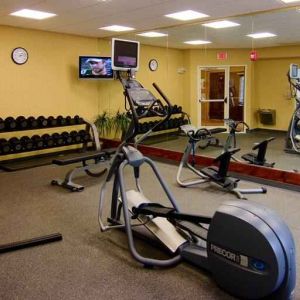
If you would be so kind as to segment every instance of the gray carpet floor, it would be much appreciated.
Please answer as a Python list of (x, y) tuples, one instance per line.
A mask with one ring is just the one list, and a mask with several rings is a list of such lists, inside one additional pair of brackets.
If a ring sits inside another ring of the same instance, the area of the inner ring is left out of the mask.
[[(75, 181), (87, 187), (80, 193), (74, 193), (49, 185), (53, 178), (62, 177), (70, 167), (59, 167), (50, 165), (11, 173), (0, 172), (0, 244), (3, 244), (56, 232), (63, 233), (63, 241), (8, 253), (0, 255), (0, 299), (116, 299), (218, 299), (223, 300), (234, 299), (219, 288), (208, 274), (186, 263), (182, 263), (175, 267), (166, 269), (145, 269), (133, 259), (127, 250), (126, 235), (120, 231), (100, 233), (97, 220), (99, 191), (103, 179), (81, 176)], [(175, 184), (177, 166), (158, 163), (160, 171), (166, 179), (178, 201), (180, 208), (186, 212), (203, 214), (211, 216), (223, 200), (235, 199), (235, 197), (209, 184), (186, 189), (180, 188)], [(294, 236), (298, 250), (300, 243), (300, 221), (299, 214), (300, 208), (299, 193), (272, 187), (270, 187), (266, 195), (249, 195), (248, 199), (261, 203), (273, 209), (286, 220)], [(157, 202), (166, 203), (166, 199), (157, 185), (148, 167), (142, 173), (145, 195)], [(155, 255), (162, 255), (159, 251), (138, 240), (138, 248), (144, 253)], [(254, 187), (258, 184), (242, 181), (240, 187)], [(297, 281), (296, 299), (300, 299), (299, 279)], [(133, 183), (127, 179), (128, 187)], [(107, 192), (109, 197), (110, 187)]]

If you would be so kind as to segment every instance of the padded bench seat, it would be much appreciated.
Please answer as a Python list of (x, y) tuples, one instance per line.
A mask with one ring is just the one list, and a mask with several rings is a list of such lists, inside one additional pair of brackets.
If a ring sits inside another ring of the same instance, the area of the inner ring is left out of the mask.
[[(53, 164), (63, 166), (75, 163), (81, 162), (83, 166), (77, 166), (71, 170), (67, 173), (64, 180), (55, 179), (57, 180), (51, 180), (51, 184), (60, 186), (74, 192), (81, 191), (84, 189), (84, 186), (77, 184), (72, 181), (73, 176), (77, 173), (84, 170), (86, 174), (93, 177), (97, 177), (101, 176), (106, 172), (107, 166), (105, 166), (110, 159), (112, 155), (116, 152), (116, 148), (107, 148), (109, 149), (104, 149), (100, 151), (89, 151), (76, 154), (72, 156), (68, 156), (52, 160)], [(100, 165), (104, 165), (101, 171), (91, 171)], [(94, 162), (86, 163), (90, 160), (94, 160)]]
[(62, 165), (67, 165), (79, 162), (81, 162), (93, 159), (101, 159), (108, 158), (109, 156), (114, 154), (116, 150), (115, 148), (108, 148), (110, 149), (106, 149), (99, 151), (92, 151), (79, 153), (74, 155), (70, 157), (69, 156), (55, 159), (51, 162), (54, 164), (64, 166)]

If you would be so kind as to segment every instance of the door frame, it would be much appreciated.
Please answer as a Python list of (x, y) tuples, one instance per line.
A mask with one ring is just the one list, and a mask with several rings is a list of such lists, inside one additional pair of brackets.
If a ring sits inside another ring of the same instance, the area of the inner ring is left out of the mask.
[[(201, 124), (202, 117), (201, 106), (201, 102), (200, 100), (202, 96), (201, 93), (201, 70), (205, 69), (206, 68), (215, 68), (224, 69), (225, 71), (225, 79), (224, 84), (225, 82), (224, 93), (224, 100), (227, 96), (227, 103), (224, 103), (224, 118), (228, 118), (229, 114), (229, 105), (230, 101), (229, 96), (229, 89), (230, 71), (230, 67), (244, 67), (245, 71), (244, 90), (244, 96), (243, 117), (243, 121), (247, 123), (246, 113), (247, 93), (247, 65), (239, 64), (234, 64), (229, 65), (198, 65), (197, 68), (197, 113), (196, 120), (198, 129), (204, 126)], [(223, 126), (219, 126), (217, 127), (222, 127), (227, 129), (228, 132), (228, 127), (224, 124)], [(207, 128), (212, 128), (217, 126), (205, 126)], [(244, 132), (247, 131), (245, 127)]]

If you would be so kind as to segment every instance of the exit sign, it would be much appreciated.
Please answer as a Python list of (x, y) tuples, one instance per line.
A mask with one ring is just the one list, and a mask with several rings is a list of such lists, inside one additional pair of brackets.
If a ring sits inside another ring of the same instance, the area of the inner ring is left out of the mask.
[(217, 59), (220, 60), (227, 60), (228, 56), (227, 52), (218, 52), (217, 55)]

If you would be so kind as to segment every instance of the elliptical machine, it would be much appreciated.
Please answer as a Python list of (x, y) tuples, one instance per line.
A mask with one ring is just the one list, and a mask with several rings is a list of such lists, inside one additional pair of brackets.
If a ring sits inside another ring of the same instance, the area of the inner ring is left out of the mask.
[(300, 70), (297, 64), (291, 64), (290, 69), (287, 75), (289, 83), (290, 83), (291, 95), (296, 101), (296, 108), (293, 114), (290, 122), (286, 139), (285, 151), (289, 153), (295, 153), (300, 154)]
[[(157, 99), (128, 73), (127, 79), (119, 77), (124, 89), (124, 93), (130, 108), (131, 124), (124, 140), (119, 147), (110, 164), (110, 168), (100, 191), (99, 210), (98, 220), (102, 232), (114, 229), (125, 228), (128, 239), (129, 251), (136, 260), (145, 266), (152, 267), (168, 267), (173, 266), (184, 260), (209, 271), (220, 286), (229, 293), (239, 297), (251, 299), (259, 299), (266, 297), (273, 299), (292, 299), (295, 282), (295, 247), (293, 238), (287, 226), (280, 217), (270, 210), (258, 204), (242, 201), (230, 201), (224, 202), (212, 217), (182, 213), (175, 199), (152, 160), (144, 156), (135, 148), (128, 144), (137, 134), (140, 120), (148, 115), (160, 111), (163, 118), (156, 126), (160, 125), (170, 117), (171, 105), (168, 99), (154, 83), (155, 88), (167, 104), (169, 109), (163, 109), (162, 101)], [(133, 232), (136, 227), (145, 228), (163, 245), (173, 254), (170, 258), (161, 260), (143, 256), (136, 249)], [(166, 207), (151, 201), (143, 194), (140, 182), (140, 169), (147, 164), (152, 170), (170, 202), (171, 207)], [(136, 186), (134, 190), (127, 190), (124, 175), (125, 166), (132, 168)], [(112, 194), (110, 198), (110, 213), (107, 219), (104, 218), (104, 208), (107, 184), (113, 180)], [(143, 114), (137, 113), (139, 107), (143, 107)], [(150, 134), (150, 129), (140, 140)]]
[[(182, 187), (188, 187), (209, 182), (211, 182), (219, 186), (223, 189), (236, 195), (240, 199), (247, 199), (244, 194), (266, 193), (268, 191), (264, 187), (252, 189), (242, 189), (238, 187), (239, 179), (228, 176), (228, 173), (231, 159), (233, 158), (235, 153), (241, 149), (229, 147), (232, 138), (235, 143), (235, 136), (229, 135), (225, 144), (224, 151), (213, 161), (219, 165), (217, 166), (210, 166), (199, 169), (196, 169), (195, 162), (195, 149), (200, 141), (211, 135), (219, 133), (226, 132), (226, 128), (214, 128), (209, 130), (205, 128), (196, 129), (196, 128), (190, 125), (183, 125), (181, 128), (189, 138), (180, 162), (176, 179), (178, 184)], [(185, 180), (182, 179), (183, 171), (184, 167), (196, 175), (196, 177), (191, 179)]]

